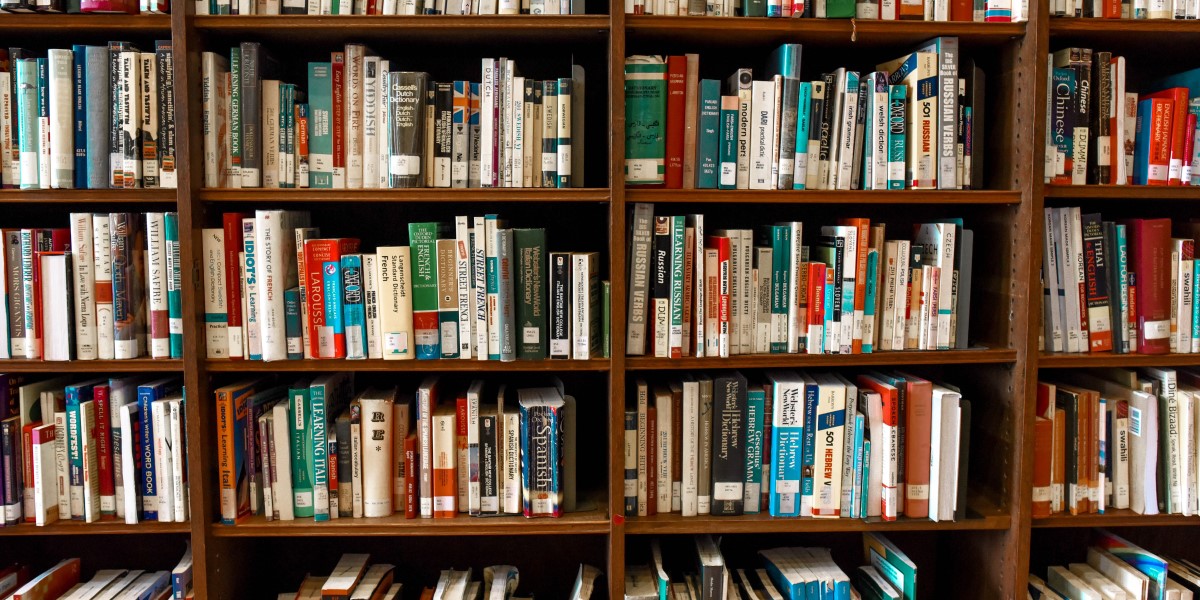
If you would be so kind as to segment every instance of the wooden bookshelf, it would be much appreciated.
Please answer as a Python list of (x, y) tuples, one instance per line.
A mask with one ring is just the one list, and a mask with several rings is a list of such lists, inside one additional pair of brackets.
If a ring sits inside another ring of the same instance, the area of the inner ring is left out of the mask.
[(625, 193), (626, 202), (677, 203), (746, 203), (815, 204), (880, 204), (884, 205), (937, 204), (959, 205), (968, 204), (993, 205), (1015, 205), (1021, 202), (1021, 192), (981, 190), (971, 191), (934, 191), (914, 190), (892, 191), (838, 191), (816, 190), (776, 191), (738, 190), (703, 190), (631, 189)]
[(0, 372), (13, 373), (183, 373), (184, 365), (183, 360), (173, 359), (91, 360), (55, 361), (0, 359)]
[(1192, 186), (1180, 186), (1086, 185), (1075, 186), (1067, 185), (1045, 185), (1045, 197), (1050, 198), (1088, 199), (1095, 200), (1157, 200), (1200, 201), (1200, 187)]
[(1156, 515), (1146, 515), (1138, 514), (1128, 509), (1109, 509), (1103, 514), (1082, 514), (1078, 515), (1058, 514), (1047, 517), (1032, 520), (1032, 528), (1080, 528), (1103, 527), (1176, 527), (1180, 526), (1191, 527), (1200, 525), (1200, 516), (1191, 516), (1160, 514)]
[(166, 534), (188, 534), (191, 530), (190, 524), (173, 522), (164, 523), (152, 522), (133, 524), (127, 524), (122, 521), (101, 521), (90, 523), (79, 521), (58, 521), (45, 526), (39, 526), (23, 523), (16, 526), (0, 528), (0, 537), (43, 536), (121, 535)]
[(276, 372), (362, 372), (375, 371), (398, 372), (607, 372), (611, 363), (606, 359), (572, 360), (515, 361), (509, 362), (447, 359), (423, 361), (412, 360), (402, 361), (391, 361), (378, 359), (360, 360), (315, 360), (314, 359), (271, 362), (240, 360), (207, 360), (207, 371), (212, 372), (269, 373)]

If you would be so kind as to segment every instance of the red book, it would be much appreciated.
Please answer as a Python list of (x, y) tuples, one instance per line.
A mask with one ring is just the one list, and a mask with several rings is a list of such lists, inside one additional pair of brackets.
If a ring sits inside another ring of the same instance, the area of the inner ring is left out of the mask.
[(139, 13), (139, 4), (134, 0), (81, 0), (80, 9), (81, 13), (116, 13), (135, 14)]
[[(1188, 111), (1188, 88), (1177, 87), (1142, 95), (1142, 99), (1149, 98), (1170, 101), (1170, 118), (1165, 125), (1164, 130), (1169, 132), (1169, 156), (1168, 185), (1181, 185), (1181, 174), (1184, 161), (1185, 133)], [(1158, 137), (1159, 129), (1156, 125), (1152, 131), (1152, 141), (1151, 156), (1160, 144)], [(1156, 119), (1158, 118), (1159, 110), (1156, 101), (1154, 113)]]
[(1194, 139), (1197, 123), (1197, 116), (1189, 111), (1184, 128), (1184, 137), (1183, 168), (1181, 174), (1181, 185), (1190, 185), (1194, 167), (1192, 160), (1194, 149)]
[(345, 83), (345, 61), (344, 52), (333, 52), (331, 58), (332, 92), (332, 120), (334, 188), (345, 188), (346, 155), (344, 123), (346, 122), (345, 97), (344, 87)]
[(715, 248), (718, 254), (717, 293), (717, 319), (719, 346), (719, 356), (728, 356), (730, 352), (729, 348), (731, 275), (730, 266), (731, 250), (729, 237), (708, 236), (706, 243), (706, 248)]
[[(31, 493), (34, 488), (33, 461), (33, 430), (42, 425), (41, 421), (26, 423), (21, 432), (21, 453), (22, 468), (24, 479), (19, 493), (23, 494), (23, 502), (31, 502)], [(32, 507), (26, 507), (23, 511), (24, 520), (31, 523), (36, 521)]]
[(417, 519), (418, 500), (417, 495), (417, 466), (418, 462), (417, 449), (417, 435), (413, 432), (404, 441), (405, 460), (404, 464), (405, 488), (405, 519)]
[(805, 4), (804, 0), (792, 0), (791, 5), (791, 15), (796, 16), (803, 15), (805, 8)]
[[(115, 497), (115, 475), (113, 453), (113, 444), (111, 426), (111, 411), (110, 388), (106, 383), (94, 386), (93, 392), (96, 409), (95, 433), (97, 458), (97, 470), (99, 478), (99, 487), (101, 499), (101, 512), (106, 515), (115, 516), (116, 512)], [(106, 509), (106, 505), (112, 506)]]
[(686, 83), (687, 73), (686, 56), (668, 56), (667, 89), (667, 122), (665, 146), (666, 155), (665, 176), (665, 187), (669, 189), (681, 189), (683, 184), (683, 156), (684, 150)]
[(1032, 478), (1032, 503), (1031, 514), (1033, 518), (1041, 518), (1050, 516), (1051, 498), (1051, 474), (1053, 439), (1053, 421), (1040, 416), (1035, 416), (1034, 437), (1033, 473)]
[(305, 277), (309, 325), (311, 334), (310, 347), (313, 358), (344, 358), (346, 354), (344, 326), (342, 321), (340, 260), (343, 255), (358, 252), (359, 240), (351, 238), (335, 238), (331, 239), (310, 239), (305, 242)]
[(458, 508), (459, 512), (468, 512), (469, 506), (469, 494), (470, 468), (468, 453), (468, 400), (464, 389), (456, 400), (456, 408), (455, 423), (456, 427)]
[[(331, 459), (327, 461), (328, 475), (327, 479), (330, 502), (330, 512), (331, 518), (337, 518), (340, 513), (343, 503), (352, 503), (352, 498), (343, 498), (338, 494), (339, 487), (339, 483), (337, 463), (337, 455), (339, 443), (335, 438), (329, 445), (330, 447), (327, 456)], [(251, 414), (254, 411), (246, 411)]]
[(904, 373), (900, 375), (906, 380), (906, 410), (904, 427), (906, 432), (904, 454), (905, 466), (904, 513), (907, 517), (924, 519), (929, 517), (929, 488), (931, 480), (932, 382)]
[(657, 516), (657, 499), (658, 495), (657, 482), (658, 467), (657, 462), (658, 448), (657, 412), (655, 406), (648, 406), (647, 411), (647, 490), (647, 516)]
[(1137, 353), (1145, 354), (1164, 354), (1169, 352), (1170, 318), (1170, 257), (1172, 248), (1170, 219), (1133, 219), (1127, 222), (1128, 245), (1130, 257), (1129, 263), (1136, 275), (1136, 288), (1130, 295), (1136, 308)]
[(30, 570), (27, 565), (13, 564), (0, 570), (0, 596), (4, 596), (13, 592), (17, 587), (25, 584), (30, 579)]
[(953, 0), (950, 9), (951, 10), (950, 17), (950, 21), (964, 21), (969, 22), (974, 20), (974, 8), (972, 0)]
[[(859, 375), (857, 379), (858, 384), (880, 394), (882, 425), (879, 429), (883, 439), (872, 439), (872, 453), (881, 452), (880, 466), (888, 466), (879, 475), (881, 485), (880, 500), (880, 518), (885, 521), (896, 521), (903, 504), (899, 500), (903, 493), (898, 488), (899, 463), (890, 467), (889, 456), (899, 456), (900, 430), (899, 389), (874, 375)], [(890, 472), (892, 476), (884, 476)]]
[(66, 594), (69, 589), (79, 582), (80, 576), (80, 558), (70, 558), (60, 562), (18, 589), (12, 597), (12, 600), (40, 600), (46, 598), (58, 598)]
[(807, 331), (807, 341), (806, 345), (808, 354), (824, 354), (824, 335), (823, 331), (825, 307), (824, 305), (827, 268), (824, 263), (810, 262), (808, 266), (808, 298), (806, 315)]
[(240, 262), (239, 255), (244, 250), (243, 239), (243, 220), (249, 216), (245, 213), (224, 213), (223, 220), (225, 259), (226, 267), (225, 271), (229, 341), (229, 358), (235, 360), (243, 359), (241, 346), (243, 333), (242, 298), (242, 277), (239, 266)]

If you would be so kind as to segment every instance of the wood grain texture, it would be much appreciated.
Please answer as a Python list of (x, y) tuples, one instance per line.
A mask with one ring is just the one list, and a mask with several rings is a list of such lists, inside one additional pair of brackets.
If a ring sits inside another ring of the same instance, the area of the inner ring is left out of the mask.
[(0, 537), (41, 536), (117, 535), (172, 534), (188, 535), (191, 530), (190, 524), (173, 522), (165, 523), (151, 521), (134, 524), (127, 524), (122, 521), (101, 521), (90, 523), (68, 520), (55, 522), (42, 527), (23, 523), (16, 526), (0, 527)]
[(139, 373), (147, 372), (166, 373), (183, 373), (185, 369), (183, 359), (151, 359), (105, 360), (49, 361), (8, 359), (0, 361), (0, 372), (9, 373)]
[(212, 203), (231, 202), (251, 202), (259, 204), (280, 202), (301, 203), (335, 203), (412, 202), (445, 203), (473, 202), (586, 203), (607, 202), (610, 197), (609, 190), (601, 188), (546, 189), (493, 188), (456, 189), (452, 188), (417, 188), (413, 189), (327, 189), (202, 189), (197, 194), (199, 201)]
[(1196, 526), (1200, 525), (1200, 516), (1169, 515), (1165, 514), (1153, 515), (1144, 515), (1138, 514), (1128, 509), (1109, 509), (1103, 514), (1084, 514), (1078, 515), (1058, 514), (1032, 520), (1032, 528), (1081, 528), (1104, 527), (1153, 527)]
[(1038, 356), (1037, 365), (1041, 369), (1074, 368), (1117, 367), (1131, 367), (1148, 366), (1173, 367), (1200, 366), (1200, 354), (1165, 354), (1155, 355), (1133, 354), (1115, 354), (1106, 352), (1104, 353), (1083, 353), (1077, 354), (1055, 353), (1042, 353)]
[(937, 204), (961, 205), (968, 204), (995, 205), (1015, 205), (1021, 202), (1020, 191), (961, 190), (843, 191), (819, 190), (729, 190), (693, 189), (689, 190), (628, 188), (625, 193), (627, 202), (682, 203), (772, 203), (795, 204), (882, 204), (886, 205)]

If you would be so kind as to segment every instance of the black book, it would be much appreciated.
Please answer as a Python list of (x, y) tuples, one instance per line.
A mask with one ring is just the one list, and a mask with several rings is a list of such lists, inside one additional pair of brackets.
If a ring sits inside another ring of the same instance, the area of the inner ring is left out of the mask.
[(712, 486), (711, 515), (716, 516), (737, 516), (743, 514), (743, 482), (745, 477), (747, 400), (747, 379), (740, 372), (734, 371), (716, 377), (714, 381), (713, 400), (712, 471)]
[(866, 73), (860, 77), (858, 91), (854, 135), (854, 151), (852, 163), (852, 173), (850, 189), (854, 190), (861, 189), (863, 162), (862, 158), (863, 154), (864, 133), (867, 114), (867, 97), (875, 92), (874, 82)]
[[(1091, 318), (1091, 314), (1094, 309), (1104, 314), (1108, 314), (1111, 301), (1111, 286), (1108, 280), (1107, 273), (1110, 256), (1105, 252), (1103, 224), (1099, 213), (1082, 214), (1081, 225), (1084, 252), (1085, 296), (1089, 322), (1093, 325), (1088, 330), (1090, 348), (1094, 350), (1103, 349), (1096, 347), (1105, 332), (1098, 331)], [(1113, 321), (1109, 320), (1109, 350), (1113, 349), (1111, 334)]]
[[(35, 8), (32, 0), (0, 0), (0, 10), (19, 13), (27, 13), (34, 12)], [(10, 60), (15, 60), (14, 58), (10, 56)]]
[(113, 188), (123, 188), (124, 170), (124, 155), (122, 143), (123, 132), (121, 127), (120, 112), (122, 94), (120, 80), (121, 52), (136, 49), (128, 42), (109, 42), (109, 78), (110, 102), (109, 170), (110, 174), (109, 185)]
[(648, 354), (659, 357), (669, 357), (670, 352), (669, 331), (671, 319), (670, 310), (672, 275), (672, 216), (654, 216), (654, 225), (653, 246), (650, 267), (651, 295), (651, 329), (648, 338), (652, 343), (652, 347), (648, 349)]
[(453, 133), (453, 84), (449, 82), (436, 82), (434, 86), (434, 156), (433, 187), (450, 187), (453, 153), (452, 147)]
[(481, 409), (479, 420), (480, 425), (479, 454), (479, 477), (481, 512), (485, 514), (495, 514), (500, 512), (500, 502), (498, 488), (498, 461), (497, 418), (495, 406), (491, 406)]
[(240, 90), (242, 142), (241, 147), (241, 165), (242, 187), (261, 187), (262, 183), (263, 150), (262, 127), (262, 79), (271, 78), (276, 69), (274, 63), (257, 42), (242, 42), (240, 46), (241, 57)]
[[(1111, 221), (1106, 221), (1102, 223), (1103, 233), (1103, 243), (1104, 255), (1108, 258), (1106, 266), (1106, 275), (1109, 285), (1110, 297), (1115, 297), (1120, 285), (1120, 269), (1116, 236), (1116, 223)], [(1112, 344), (1114, 353), (1123, 353), (1128, 351), (1125, 324), (1121, 321), (1120, 302), (1115, 300), (1109, 303), (1110, 322), (1112, 326)]]
[(1113, 105), (1111, 68), (1110, 61), (1112, 56), (1112, 52), (1096, 52), (1092, 80), (1097, 85), (1093, 92), (1092, 123), (1091, 132), (1095, 138), (1089, 148), (1089, 157), (1088, 184), (1110, 184), (1113, 157), (1108, 142), (1111, 134), (1109, 116)]
[(157, 156), (159, 171), (159, 183), (160, 187), (173, 188), (177, 186), (176, 145), (175, 110), (173, 87), (174, 70), (172, 44), (170, 40), (156, 41), (158, 89), (158, 108), (160, 112), (158, 120), (158, 135)]
[(520, 335), (517, 346), (517, 358), (523, 360), (543, 360), (547, 355), (546, 282), (546, 233), (544, 228), (514, 229), (514, 251), (516, 255), (516, 314), (518, 329)]
[(984, 135), (986, 98), (985, 94), (986, 86), (985, 76), (982, 70), (973, 59), (968, 58), (966, 67), (959, 72), (966, 74), (967, 104), (970, 108), (970, 116), (966, 142), (971, 160), (969, 173), (964, 173), (968, 178), (970, 189), (985, 189), (984, 172), (985, 162), (984, 158), (985, 150)]
[[(809, 137), (810, 147), (814, 141), (819, 144), (822, 134), (822, 121), (826, 103), (825, 96), (827, 88), (823, 80), (812, 81), (812, 91), (810, 103)], [(820, 154), (816, 156), (808, 156), (809, 169), (818, 169)], [(825, 155), (826, 161), (828, 157), (827, 151)]]
[(549, 256), (549, 352), (550, 358), (568, 359), (571, 354), (570, 284), (571, 270), (571, 254), (567, 252), (551, 252)]
[(388, 75), (388, 103), (390, 147), (389, 188), (413, 188), (423, 185), (423, 137), (425, 121), (425, 91), (428, 85), (428, 74), (423, 72), (391, 71)]

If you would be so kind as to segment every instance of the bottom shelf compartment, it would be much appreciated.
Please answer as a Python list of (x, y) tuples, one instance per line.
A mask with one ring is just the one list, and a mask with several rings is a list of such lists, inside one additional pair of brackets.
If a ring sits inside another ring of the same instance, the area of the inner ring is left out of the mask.
[(28, 566), (31, 576), (36, 577), (65, 559), (78, 558), (80, 562), (79, 581), (88, 582), (98, 571), (109, 569), (155, 571), (171, 571), (178, 566), (189, 545), (187, 530), (176, 534), (156, 533), (138, 533), (79, 535), (66, 539), (59, 535), (29, 536), (18, 539), (12, 538), (0, 543), (0, 569), (16, 564)]

